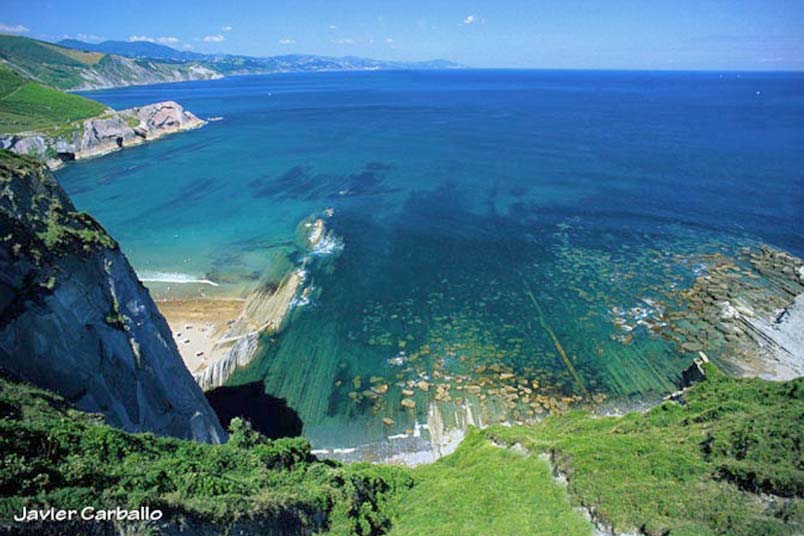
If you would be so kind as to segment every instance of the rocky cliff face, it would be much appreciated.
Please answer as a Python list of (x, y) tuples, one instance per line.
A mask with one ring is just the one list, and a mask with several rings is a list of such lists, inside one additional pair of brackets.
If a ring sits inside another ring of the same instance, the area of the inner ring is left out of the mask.
[[(182, 362), (167, 325), (117, 245), (99, 224), (86, 214), (76, 212), (68, 197), (45, 167), (27, 158), (0, 151), (0, 366), (36, 385), (58, 392), (84, 411), (103, 413), (110, 424), (132, 432), (150, 431), (159, 434), (210, 442), (222, 442), (226, 437), (212, 409)], [(160, 124), (165, 117), (154, 111), (140, 111), (141, 124)]]
[(76, 90), (86, 90), (128, 86), (135, 85), (147, 85), (171, 82), (218, 79), (223, 77), (220, 73), (197, 63), (166, 63), (143, 58), (137, 59), (114, 55), (107, 55), (95, 65), (84, 68), (81, 72), (82, 83), (69, 89)]
[(47, 162), (51, 168), (58, 167), (64, 161), (103, 155), (130, 146), (153, 140), (168, 134), (189, 130), (203, 126), (205, 122), (172, 100), (119, 111), (111, 111), (101, 116), (83, 121), (64, 134), (53, 136), (34, 134), (13, 135), (0, 138), (0, 147), (16, 153), (31, 156)]

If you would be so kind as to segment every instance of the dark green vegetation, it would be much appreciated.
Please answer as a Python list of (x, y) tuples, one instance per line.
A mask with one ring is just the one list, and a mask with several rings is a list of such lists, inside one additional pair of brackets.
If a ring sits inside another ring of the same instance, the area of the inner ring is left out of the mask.
[(11, 251), (16, 255), (28, 257), (34, 264), (39, 264), (47, 255), (57, 255), (70, 252), (89, 252), (99, 248), (117, 248), (116, 243), (100, 225), (88, 214), (77, 211), (53, 178), (42, 165), (27, 157), (18, 155), (5, 150), (0, 150), (0, 228), (2, 232), (0, 239), (11, 244)]
[(66, 129), (71, 123), (102, 114), (106, 108), (103, 104), (77, 95), (68, 94), (28, 79), (0, 62), (0, 134), (10, 134), (29, 131), (46, 132)]
[[(530, 451), (550, 453), (558, 469), (568, 476), (570, 493), (577, 504), (593, 505), (603, 520), (620, 531), (639, 529), (647, 534), (729, 534), (733, 535), (800, 534), (804, 527), (804, 379), (781, 383), (752, 379), (735, 380), (727, 377), (708, 364), (706, 380), (685, 393), (683, 404), (668, 401), (645, 414), (633, 413), (620, 418), (597, 418), (580, 412), (550, 417), (533, 427), (495, 428), (485, 431), (485, 437), (510, 445), (519, 443)], [(761, 501), (755, 493), (767, 494)]]
[[(305, 439), (266, 439), (237, 418), (232, 422), (230, 443), (217, 446), (118, 431), (100, 423), (98, 417), (72, 410), (55, 394), (0, 378), (0, 509), (4, 520), (24, 506), (149, 506), (163, 508), (171, 517), (228, 525), (239, 519), (271, 519), (337, 534), (558, 534), (591, 534), (592, 526), (575, 507), (592, 506), (602, 521), (621, 531), (637, 530), (649, 535), (794, 534), (804, 529), (802, 440), (804, 416), (804, 379), (784, 383), (729, 379), (708, 366), (708, 379), (685, 393), (683, 403), (667, 402), (644, 414), (602, 418), (579, 412), (549, 417), (537, 426), (472, 430), (456, 452), (431, 465), (412, 469), (367, 464), (343, 465), (314, 458)], [(547, 454), (569, 481), (568, 491), (553, 478)]]
[(0, 513), (0, 518), (7, 521), (24, 506), (51, 505), (63, 508), (137, 506), (144, 504), (163, 509), (168, 517), (225, 525), (241, 518), (274, 520), (291, 534), (308, 527), (327, 530), (334, 534), (377, 534), (391, 526), (386, 507), (388, 496), (411, 484), (411, 479), (403, 469), (363, 464), (348, 466), (316, 460), (311, 454), (309, 443), (303, 439), (268, 440), (250, 429), (241, 419), (232, 422), (228, 444), (210, 445), (143, 434), (131, 435), (101, 424), (98, 417), (72, 410), (57, 395), (5, 379), (0, 379)]

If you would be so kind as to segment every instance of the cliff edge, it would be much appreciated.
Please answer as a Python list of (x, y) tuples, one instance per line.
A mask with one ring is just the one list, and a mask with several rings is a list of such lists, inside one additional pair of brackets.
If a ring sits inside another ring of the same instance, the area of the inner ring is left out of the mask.
[(117, 111), (109, 109), (104, 114), (63, 127), (56, 134), (46, 134), (34, 132), (26, 132), (0, 137), (0, 147), (22, 155), (31, 156), (46, 162), (50, 168), (57, 168), (65, 161), (81, 159), (104, 155), (122, 148), (136, 145), (157, 139), (165, 135), (198, 128), (206, 123), (174, 101), (166, 101)]
[(102, 413), (110, 424), (130, 432), (147, 432), (215, 443), (223, 441), (226, 437), (216, 416), (180, 358), (167, 324), (114, 240), (88, 215), (76, 211), (70, 200), (46, 168), (31, 159), (0, 150), (0, 367), (38, 386), (58, 392), (81, 410)]

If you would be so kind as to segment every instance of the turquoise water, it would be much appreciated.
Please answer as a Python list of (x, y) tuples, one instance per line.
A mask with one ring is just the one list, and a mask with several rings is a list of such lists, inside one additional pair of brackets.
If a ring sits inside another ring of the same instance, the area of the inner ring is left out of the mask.
[[(702, 255), (763, 241), (802, 255), (804, 244), (804, 74), (452, 71), (289, 74), (97, 91), (89, 95), (118, 109), (172, 98), (201, 117), (223, 117), (203, 128), (62, 169), (57, 175), (79, 207), (94, 214), (119, 241), (138, 272), (147, 279), (208, 279), (220, 284), (206, 292), (241, 293), (266, 277), (276, 279), (300, 258), (297, 229), (301, 220), (334, 209), (326, 223), (344, 244), (341, 252), (316, 259), (309, 267), (313, 302), (294, 309), (288, 328), (264, 343), (259, 359), (234, 382), (263, 378), (270, 394), (286, 398), (305, 421), (305, 433), (317, 446), (350, 445), (401, 432), (424, 420), (432, 393), (415, 389), (416, 410), (408, 411), (398, 405), (409, 380), (465, 384), (495, 368), (535, 382), (552, 398), (604, 396), (622, 399), (666, 393), (689, 360), (665, 334), (663, 313), (674, 290), (690, 283)], [(453, 390), (450, 404), (488, 405), (489, 419), (506, 412), (528, 418), (527, 404), (510, 407)], [(391, 387), (381, 398), (366, 394), (372, 378)], [(391, 417), (396, 423), (385, 427), (379, 418)]]

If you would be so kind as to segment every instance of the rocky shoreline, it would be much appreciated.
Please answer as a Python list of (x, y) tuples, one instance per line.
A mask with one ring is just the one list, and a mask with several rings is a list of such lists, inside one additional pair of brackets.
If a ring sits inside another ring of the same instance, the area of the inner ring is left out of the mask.
[[(698, 276), (687, 289), (672, 291), (676, 303), (668, 303), (667, 326), (662, 334), (676, 343), (679, 353), (690, 356), (690, 364), (675, 381), (678, 391), (669, 395), (672, 399), (704, 377), (703, 363), (711, 361), (731, 375), (783, 381), (804, 375), (804, 261), (786, 252), (763, 245), (744, 249), (734, 255), (715, 254), (707, 257)], [(358, 376), (353, 382), (355, 388), (350, 397), (357, 400), (369, 398), (380, 408), (383, 398), (389, 397), (390, 403), (401, 404), (412, 416), (417, 407), (427, 405), (426, 421), (419, 420), (402, 434), (390, 435), (382, 442), (321, 450), (322, 454), (344, 461), (366, 460), (407, 465), (431, 462), (449, 452), (468, 425), (483, 427), (498, 423), (506, 425), (531, 424), (546, 416), (581, 407), (601, 415), (620, 415), (630, 411), (645, 411), (668, 397), (658, 396), (635, 405), (633, 400), (604, 399), (596, 395), (593, 402), (576, 397), (561, 397), (539, 385), (526, 382), (510, 369), (496, 366), (474, 370), (476, 375), (447, 379), (434, 374), (432, 380), (404, 383), (400, 401), (382, 377), (371, 378), (367, 387)], [(383, 421), (389, 428), (396, 423), (388, 419)]]
[[(223, 291), (213, 298), (203, 293), (195, 297), (178, 297), (169, 292), (157, 299), (157, 305), (169, 324), (182, 359), (203, 391), (208, 391), (225, 384), (235, 371), (250, 364), (256, 355), (261, 336), (279, 332), (285, 325), (294, 306), (306, 304), (312, 297), (313, 287), (308, 278), (307, 265), (314, 256), (336, 250), (337, 238), (328, 230), (323, 217), (306, 219), (300, 223), (299, 246), (303, 254), (301, 261), (291, 269), (278, 281), (264, 280), (242, 298), (242, 288), (236, 296)], [(331, 217), (332, 211), (327, 209), (324, 217)]]
[(105, 155), (123, 148), (158, 139), (166, 135), (198, 128), (205, 125), (206, 121), (200, 119), (174, 101), (166, 101), (118, 111), (109, 109), (104, 115), (82, 121), (66, 127), (59, 134), (23, 133), (0, 137), (0, 147), (22, 155), (31, 156), (46, 163), (52, 169), (57, 169), (67, 161), (78, 160)]
[(718, 255), (712, 257), (704, 273), (698, 276), (691, 288), (681, 293), (681, 304), (670, 315), (673, 334), (682, 352), (694, 353), (704, 351), (734, 375), (756, 376), (771, 380), (786, 380), (804, 375), (804, 261), (788, 253), (764, 245), (758, 248), (745, 248), (735, 258)]

